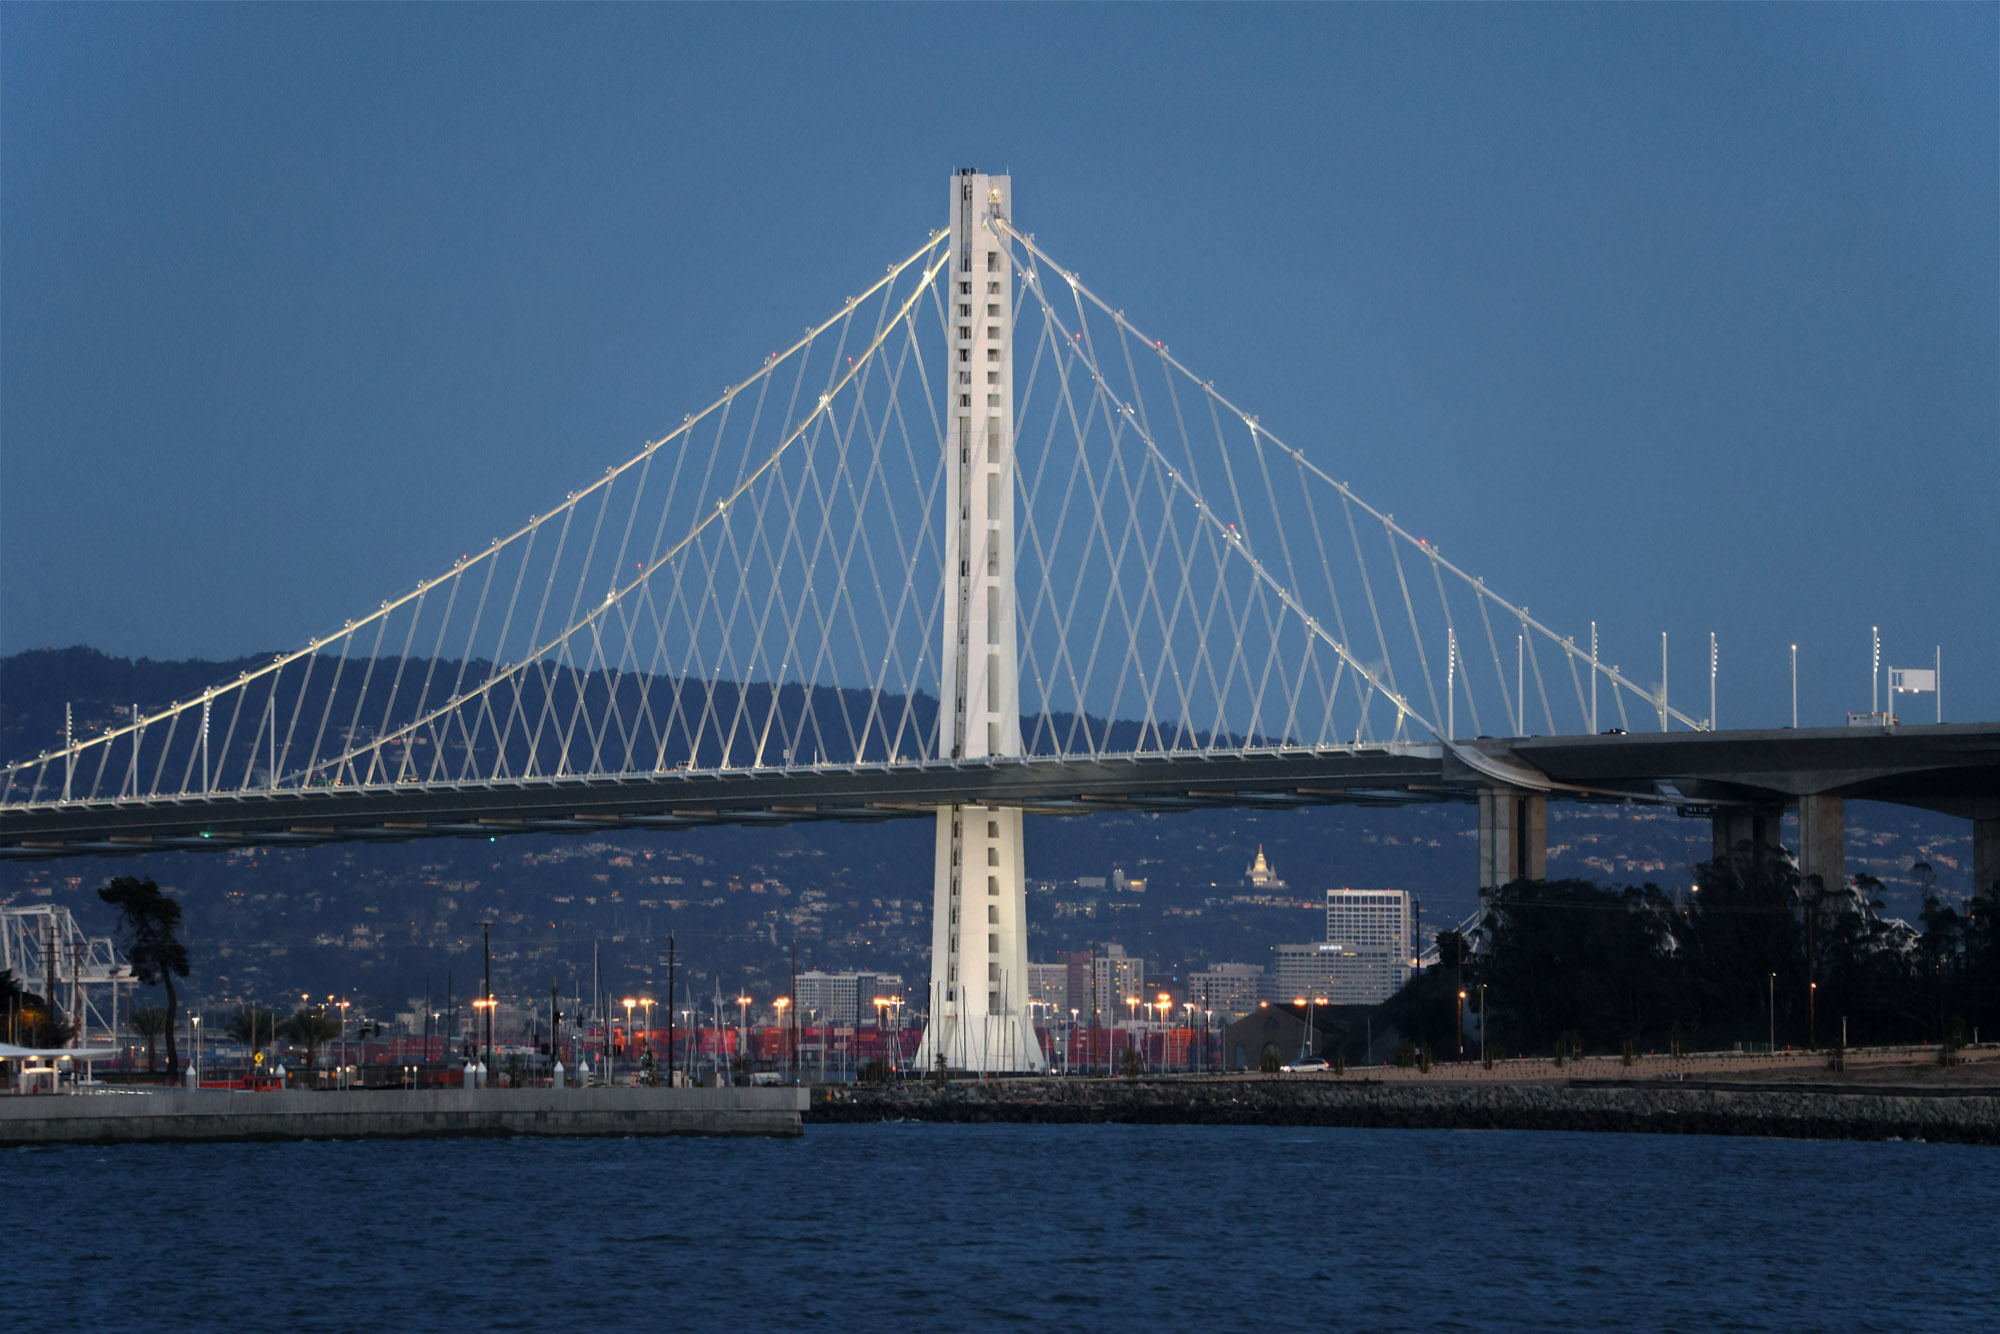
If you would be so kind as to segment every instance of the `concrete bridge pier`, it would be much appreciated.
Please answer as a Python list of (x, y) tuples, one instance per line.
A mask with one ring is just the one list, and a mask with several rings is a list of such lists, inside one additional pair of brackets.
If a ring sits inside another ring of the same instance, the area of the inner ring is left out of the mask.
[(1839, 797), (1812, 795), (1798, 798), (1799, 842), (1799, 872), (1804, 881), (1818, 875), (1823, 891), (1838, 891), (1845, 888), (1844, 820), (1844, 799)]
[(1479, 888), (1484, 893), (1517, 879), (1546, 880), (1547, 815), (1545, 794), (1507, 787), (1482, 787), (1479, 792)]
[(1761, 866), (1769, 859), (1772, 850), (1782, 847), (1782, 820), (1785, 810), (1780, 804), (1735, 807), (1718, 807), (1712, 815), (1712, 857), (1718, 861), (1725, 861), (1740, 844), (1747, 842), (1753, 846), (1753, 862)]

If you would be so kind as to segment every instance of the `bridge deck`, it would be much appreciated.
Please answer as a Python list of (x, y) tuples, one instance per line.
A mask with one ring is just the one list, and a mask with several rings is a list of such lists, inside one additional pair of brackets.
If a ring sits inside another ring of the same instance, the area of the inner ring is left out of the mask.
[[(926, 817), (939, 805), (979, 803), (1063, 816), (1115, 810), (1181, 810), (1225, 806), (1470, 801), (1495, 781), (1438, 744), (1375, 748), (1280, 749), (1219, 754), (1187, 753), (834, 767), (779, 768), (524, 780), (454, 785), (409, 784), (196, 794), (168, 799), (51, 803), (0, 810), (0, 857), (13, 859), (357, 840), (390, 841), (439, 836), (492, 837), (507, 833), (686, 828), (722, 823), (779, 824), (816, 820), (870, 821)], [(2000, 816), (2000, 723), (1932, 726), (1482, 739), (1467, 747), (1546, 783), (1551, 797), (1715, 804), (1770, 804), (1815, 794), (1870, 798), (1921, 806), (1969, 818)]]

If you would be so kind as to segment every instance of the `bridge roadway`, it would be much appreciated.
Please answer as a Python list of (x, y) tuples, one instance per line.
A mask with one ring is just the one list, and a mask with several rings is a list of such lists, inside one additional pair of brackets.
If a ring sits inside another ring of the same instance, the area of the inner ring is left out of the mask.
[(450, 836), (492, 838), (502, 834), (928, 818), (940, 804), (1014, 806), (1037, 814), (1074, 815), (1116, 810), (1174, 811), (1218, 807), (1475, 802), (1480, 806), (1482, 886), (1542, 874), (1547, 799), (1668, 803), (1712, 818), (1719, 853), (1745, 839), (1776, 844), (1776, 820), (1790, 809), (1799, 815), (1802, 870), (1831, 876), (1844, 860), (1842, 801), (1859, 797), (1922, 807), (1974, 821), (1974, 883), (1985, 888), (2000, 874), (2000, 723), (1491, 739), (1378, 747), (1294, 748), (1238, 752), (696, 771), (462, 783), (202, 793), (163, 799), (45, 803), (0, 810), (0, 860)]

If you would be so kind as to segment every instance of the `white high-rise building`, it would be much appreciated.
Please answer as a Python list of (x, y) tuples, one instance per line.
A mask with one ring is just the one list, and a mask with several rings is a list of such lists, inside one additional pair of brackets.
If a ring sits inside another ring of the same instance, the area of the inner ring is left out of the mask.
[[(939, 751), (954, 761), (1020, 755), (1015, 579), (1011, 260), (989, 220), (1011, 217), (1011, 179), (968, 170), (951, 177), (951, 228), (944, 280), (949, 318), (945, 386), (946, 570), (939, 720)], [(937, 821), (930, 1018), (919, 1061), (964, 1070), (1029, 1071), (1047, 1068), (1029, 1017), (1021, 813), (1017, 808), (939, 807)]]
[(1368, 1004), (1385, 1000), (1409, 980), (1416, 950), (1412, 898), (1406, 890), (1327, 890), (1327, 932), (1324, 946), (1294, 947), (1300, 952), (1295, 959), (1280, 951), (1279, 989), (1306, 984), (1308, 969), (1318, 985), (1312, 989), (1336, 1004)]

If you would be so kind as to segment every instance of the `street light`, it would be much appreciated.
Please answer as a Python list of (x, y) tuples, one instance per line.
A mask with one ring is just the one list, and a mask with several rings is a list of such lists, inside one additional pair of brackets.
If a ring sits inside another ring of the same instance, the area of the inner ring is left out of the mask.
[(877, 996), (872, 998), (872, 1003), (877, 1012), (876, 1034), (879, 1047), (886, 1049), (886, 1011), (889, 1004), (889, 998), (884, 996)]
[(642, 1044), (649, 1052), (650, 1048), (651, 1020), (650, 1016), (652, 1007), (656, 1004), (655, 999), (648, 997), (640, 997), (638, 1003), (645, 1011), (645, 1020), (647, 1025), (648, 1037), (647, 1044)]
[(632, 1023), (632, 1010), (638, 1003), (636, 999), (631, 997), (625, 997), (622, 1001), (626, 1014), (626, 1053), (629, 1065), (634, 1063), (632, 1051), (634, 1037)]
[(774, 1006), (776, 1010), (778, 1027), (784, 1036), (780, 1039), (783, 1044), (784, 1058), (783, 1071), (786, 1078), (790, 1080), (793, 1055), (788, 1038), (790, 1033), (786, 1026), (785, 1011), (791, 1004), (790, 997), (779, 997), (774, 1000)]
[(337, 1082), (337, 1087), (345, 1087), (347, 1083), (348, 1054), (346, 1029), (347, 1011), (351, 1002), (343, 1000), (338, 1003), (341, 1014), (341, 1069)]
[(1809, 1049), (1816, 1049), (1816, 998), (1817, 982), (1809, 982)]
[(753, 999), (747, 995), (742, 995), (737, 998), (739, 1005), (739, 1045), (741, 1057), (746, 1063), (749, 1059), (749, 1050), (747, 1044), (747, 1008)]
[[(494, 1001), (491, 996), (476, 998), (471, 1002), (475, 1009), (482, 1012), (478, 1019), (483, 1023), (487, 1036), (487, 1056), (491, 1057), (491, 1035), (492, 1031), (491, 1018)], [(486, 1066), (489, 1078), (491, 1074), (490, 1061)]]
[(1769, 974), (1768, 998), (1769, 1012), (1769, 1032), (1768, 1053), (1775, 1055), (1775, 971)]
[(1462, 988), (1457, 992), (1458, 1008), (1457, 1041), (1458, 1059), (1462, 1061), (1464, 1053), (1463, 1048), (1463, 1022), (1465, 1003), (1467, 992)]
[(1480, 1025), (1480, 1052), (1483, 1066), (1487, 1065), (1487, 1041), (1488, 1019), (1486, 992), (1487, 984), (1481, 982), (1479, 986), (1480, 1000), (1479, 1011)]

